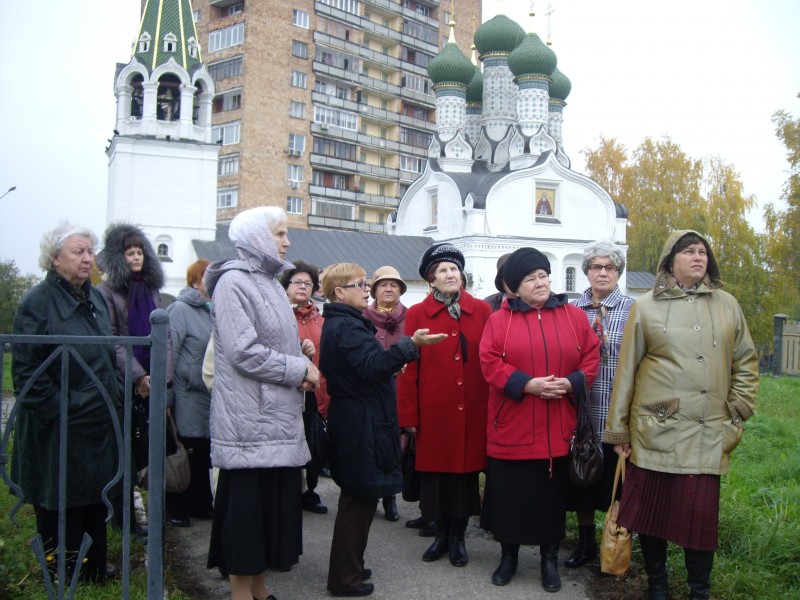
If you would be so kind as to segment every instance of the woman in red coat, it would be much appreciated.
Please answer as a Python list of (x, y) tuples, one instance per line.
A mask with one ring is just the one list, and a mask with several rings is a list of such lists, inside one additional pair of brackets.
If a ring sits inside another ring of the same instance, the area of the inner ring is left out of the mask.
[(599, 343), (582, 310), (568, 304), (566, 296), (550, 293), (550, 261), (540, 252), (532, 248), (521, 248), (513, 253), (503, 266), (503, 278), (512, 295), (488, 321), (480, 346), (480, 364), (490, 386), (487, 439), (488, 466), (481, 526), (492, 532), (502, 547), (501, 563), (491, 578), (495, 585), (506, 585), (517, 570), (519, 545), (540, 545), (542, 586), (551, 593), (561, 588), (557, 567), (559, 544), (565, 534), (569, 444), (577, 423), (576, 400), (594, 382), (600, 363)]
[(423, 520), (435, 520), (437, 525), (436, 539), (423, 555), (423, 561), (435, 561), (449, 551), (450, 564), (461, 567), (468, 563), (464, 536), (469, 517), (480, 513), (479, 472), (486, 467), (486, 425), (488, 386), (481, 373), (478, 351), (482, 332), (491, 312), (489, 305), (462, 289), (464, 255), (450, 243), (431, 246), (422, 256), (418, 273), (431, 284), (431, 294), (407, 312), (405, 330), (429, 329), (431, 333), (447, 333), (447, 339), (438, 345), (421, 347), (421, 360), (409, 364), (398, 379), (398, 406), (400, 426), (416, 436), (416, 468), (421, 474), (420, 506)]

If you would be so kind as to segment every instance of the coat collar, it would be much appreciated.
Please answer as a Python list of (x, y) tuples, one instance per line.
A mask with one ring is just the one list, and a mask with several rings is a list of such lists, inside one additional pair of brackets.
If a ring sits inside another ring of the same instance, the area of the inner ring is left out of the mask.
[[(447, 312), (447, 308), (443, 303), (436, 300), (431, 292), (425, 298), (422, 303), (422, 307), (427, 317), (432, 318), (442, 311)], [(474, 312), (476, 299), (465, 290), (462, 289), (461, 295), (458, 302), (461, 308), (462, 314), (471, 314)]]

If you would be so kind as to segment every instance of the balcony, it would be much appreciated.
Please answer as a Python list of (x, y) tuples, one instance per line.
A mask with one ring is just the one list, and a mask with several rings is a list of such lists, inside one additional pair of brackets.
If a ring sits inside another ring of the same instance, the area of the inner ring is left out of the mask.
[(386, 233), (386, 228), (385, 224), (371, 223), (360, 221), (342, 219), (331, 217), (326, 217), (314, 215), (308, 215), (308, 223), (309, 227), (329, 228), (343, 230), (350, 230), (374, 233)]
[(400, 199), (396, 197), (365, 193), (354, 190), (344, 190), (335, 188), (312, 185), (309, 188), (309, 194), (312, 196), (325, 199), (350, 201), (358, 204), (379, 207), (391, 208), (393, 209), (397, 207)]
[(209, 4), (213, 7), (224, 8), (232, 5), (242, 1), (243, 0), (209, 0)]

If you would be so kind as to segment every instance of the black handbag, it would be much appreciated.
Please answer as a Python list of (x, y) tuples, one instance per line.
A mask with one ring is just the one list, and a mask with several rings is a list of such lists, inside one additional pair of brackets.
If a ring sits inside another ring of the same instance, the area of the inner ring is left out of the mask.
[(403, 480), (402, 499), (408, 502), (415, 502), (420, 500), (420, 476), (419, 472), (415, 470), (416, 444), (416, 439), (414, 435), (407, 434), (407, 444), (402, 454), (402, 461), (401, 461)]
[(308, 425), (306, 433), (307, 437), (307, 442), (311, 456), (309, 463), (310, 467), (320, 470), (328, 463), (330, 456), (330, 444), (327, 427), (327, 424), (315, 406), (311, 409), (307, 409), (310, 413), (308, 416)]
[[(590, 395), (586, 389), (583, 397), (578, 400), (579, 422), (570, 444), (569, 480), (574, 484), (581, 487), (590, 487), (602, 479), (604, 470), (603, 461), (603, 448), (602, 443), (595, 431), (588, 408)], [(581, 423), (581, 407), (583, 408), (584, 418)]]

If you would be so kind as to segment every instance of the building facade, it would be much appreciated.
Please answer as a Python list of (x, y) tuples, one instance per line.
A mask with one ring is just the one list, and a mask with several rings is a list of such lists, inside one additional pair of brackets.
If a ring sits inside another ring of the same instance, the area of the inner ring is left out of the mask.
[(225, 221), (244, 209), (262, 205), (278, 205), (287, 210), (292, 227), (384, 232), (388, 216), (396, 209), (403, 194), (424, 169), (426, 156), (436, 126), (435, 97), (426, 68), (446, 42), (453, 10), (459, 12), (456, 30), (468, 39), (481, 19), (481, 0), (445, 2), (438, 0), (243, 0), (193, 0), (193, 14), (205, 65), (216, 87), (212, 108), (212, 140), (220, 144), (217, 178), (216, 220)]

